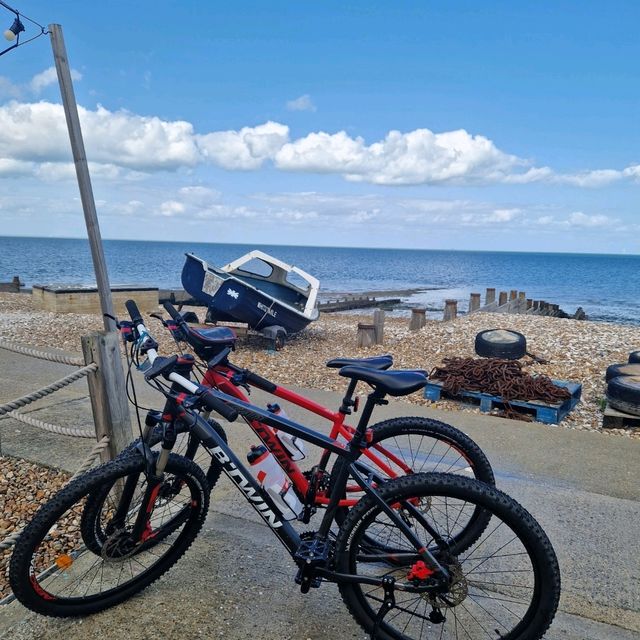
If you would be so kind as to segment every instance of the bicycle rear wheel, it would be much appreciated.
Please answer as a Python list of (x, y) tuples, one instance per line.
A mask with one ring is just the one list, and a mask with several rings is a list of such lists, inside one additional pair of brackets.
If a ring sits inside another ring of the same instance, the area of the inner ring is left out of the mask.
[[(129, 534), (138, 515), (147, 484), (143, 456), (130, 456), (117, 459), (79, 477), (64, 488), (39, 510), (17, 541), (11, 559), (9, 576), (12, 589), (18, 600), (32, 611), (51, 616), (75, 616), (91, 614), (119, 603), (146, 587), (173, 566), (193, 542), (205, 519), (209, 503), (208, 486), (202, 470), (192, 461), (171, 454), (160, 489), (154, 499), (144, 537), (153, 543), (133, 541)], [(83, 544), (82, 529), (88, 503), (91, 510), (93, 527), (98, 520), (105, 536), (99, 549), (92, 550)], [(129, 477), (136, 481), (135, 491), (123, 520), (112, 526), (118, 503), (117, 495)], [(103, 496), (99, 502), (89, 502), (97, 495)]]
[[(471, 438), (453, 426), (436, 420), (419, 417), (398, 417), (375, 424), (370, 428), (371, 438), (357, 462), (358, 470), (377, 484), (394, 478), (425, 472), (453, 473), (495, 486), (493, 470), (484, 452)], [(481, 534), (489, 522), (490, 515), (479, 507), (466, 514), (467, 522), (457, 535), (470, 543)], [(345, 497), (358, 499), (364, 495), (360, 488), (350, 484)], [(340, 524), (345, 520), (348, 510), (340, 509), (336, 514), (336, 521)], [(332, 470), (332, 475), (337, 473), (337, 463)]]
[[(392, 506), (420, 541), (449, 572), (450, 579), (443, 588), (435, 589), (419, 563), (420, 555), (393, 521), (372, 498), (366, 497), (352, 509), (340, 530), (336, 542), (336, 570), (341, 573), (378, 578), (391, 577), (395, 579), (395, 605), (384, 615), (380, 615), (385, 594), (380, 586), (344, 582), (339, 585), (342, 596), (351, 613), (368, 633), (380, 640), (441, 639), (493, 640), (498, 637), (508, 640), (538, 640), (551, 624), (558, 605), (560, 590), (560, 574), (555, 553), (544, 531), (525, 509), (505, 494), (490, 486), (455, 475), (427, 473), (401, 478), (384, 484), (379, 491), (387, 505)], [(485, 532), (471, 545), (456, 542), (460, 522), (466, 519), (466, 513), (479, 507), (490, 514), (491, 520)], [(381, 542), (377, 548), (371, 548), (371, 539)], [(428, 528), (435, 531), (440, 540), (436, 541)]]

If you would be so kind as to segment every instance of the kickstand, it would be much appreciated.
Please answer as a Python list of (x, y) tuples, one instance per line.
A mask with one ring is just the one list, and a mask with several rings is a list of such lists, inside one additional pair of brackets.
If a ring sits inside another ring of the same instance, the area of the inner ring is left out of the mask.
[(395, 578), (387, 576), (387, 577), (382, 578), (382, 585), (384, 592), (384, 600), (376, 616), (375, 623), (371, 635), (371, 640), (375, 640), (379, 627), (387, 613), (393, 608), (395, 607), (395, 601), (394, 590)]

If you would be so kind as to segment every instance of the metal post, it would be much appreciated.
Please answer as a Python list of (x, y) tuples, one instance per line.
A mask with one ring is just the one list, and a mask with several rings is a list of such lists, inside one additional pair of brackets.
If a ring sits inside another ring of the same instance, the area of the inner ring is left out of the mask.
[(105, 329), (109, 331), (116, 331), (115, 322), (103, 314), (114, 316), (114, 312), (108, 275), (106, 266), (90, 177), (71, 77), (61, 26), (56, 24), (52, 24), (48, 26), (68, 129), (88, 235), (94, 267)]

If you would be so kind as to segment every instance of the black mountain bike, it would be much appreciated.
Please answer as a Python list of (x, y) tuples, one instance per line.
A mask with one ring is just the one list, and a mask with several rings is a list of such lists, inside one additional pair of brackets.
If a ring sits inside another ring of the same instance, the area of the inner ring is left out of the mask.
[[(175, 408), (175, 416), (167, 416), (160, 452), (155, 452), (142, 440), (135, 450), (76, 479), (39, 510), (17, 541), (10, 565), (10, 580), (15, 596), (30, 609), (51, 616), (70, 616), (92, 614), (129, 598), (166, 572), (185, 552), (199, 532), (208, 510), (209, 490), (204, 472), (191, 460), (171, 453), (178, 420), (189, 426), (223, 471), (243, 494), (290, 553), (298, 568), (295, 579), (304, 593), (328, 580), (337, 583), (349, 611), (372, 637), (386, 639), (427, 638), (500, 638), (532, 640), (542, 637), (556, 613), (560, 590), (560, 573), (554, 551), (544, 531), (525, 509), (494, 487), (457, 475), (421, 472), (382, 483), (373, 482), (356, 463), (366, 441), (368, 414), (364, 409), (352, 440), (346, 445), (302, 425), (215, 390), (196, 385), (178, 373), (178, 357), (160, 358), (134, 303), (130, 300), (127, 306), (135, 324), (136, 342), (153, 364), (144, 376), (162, 391)], [(329, 503), (317, 531), (300, 535), (284, 517), (280, 504), (231, 450), (222, 434), (198, 413), (204, 409), (216, 411), (231, 422), (239, 416), (259, 421), (330, 451), (336, 458), (330, 475)], [(386, 394), (403, 395), (423, 387), (427, 380), (419, 372), (389, 372), (350, 367), (348, 376), (372, 385), (371, 400), (382, 400)], [(350, 477), (357, 482), (365, 496), (349, 511), (334, 539), (330, 532)], [(479, 511), (486, 515), (487, 525), (480, 532), (469, 525)], [(161, 381), (165, 378), (184, 389), (179, 393)]]

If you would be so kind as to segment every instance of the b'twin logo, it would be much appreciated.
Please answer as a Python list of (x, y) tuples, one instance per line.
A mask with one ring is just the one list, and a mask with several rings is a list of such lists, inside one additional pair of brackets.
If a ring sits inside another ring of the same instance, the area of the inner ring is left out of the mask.
[(239, 297), (239, 292), (236, 291), (230, 288), (228, 288), (226, 293), (231, 297), (237, 300)]
[(252, 486), (248, 480), (228, 457), (219, 447), (210, 449), (211, 454), (221, 463), (229, 476), (237, 485), (254, 505), (264, 519), (271, 528), (276, 529), (282, 526), (282, 523)]

